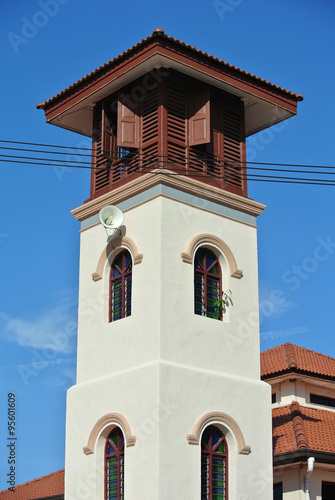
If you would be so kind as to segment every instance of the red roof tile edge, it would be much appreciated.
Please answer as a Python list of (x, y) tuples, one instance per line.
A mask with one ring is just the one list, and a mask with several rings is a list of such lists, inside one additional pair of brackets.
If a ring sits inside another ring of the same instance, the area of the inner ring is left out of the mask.
[(37, 104), (37, 109), (43, 109), (55, 100), (93, 76), (127, 55), (131, 52), (157, 37), (162, 37), (189, 50), (213, 60), (223, 65), (228, 68), (236, 71), (244, 75), (254, 79), (261, 83), (271, 86), (272, 88), (285, 93), (294, 97), (299, 101), (303, 101), (303, 96), (301, 95), (285, 89), (270, 82), (226, 62), (179, 40), (170, 36), (166, 35), (162, 29), (156, 28), (153, 33), (114, 58), (97, 68), (52, 97), (44, 102)]
[[(56, 496), (64, 494), (64, 476), (65, 470), (61, 469), (57, 471), (44, 476), (39, 477), (22, 484), (16, 486), (14, 491), (4, 490), (0, 492), (0, 498), (5, 497), (12, 498), (15, 500), (15, 498), (32, 498), (41, 499), (52, 498)], [(45, 486), (40, 483), (52, 482), (52, 484)], [(22, 497), (22, 494), (25, 494), (25, 497)], [(33, 497), (30, 495), (34, 495)]]
[(324, 378), (335, 379), (335, 358), (306, 348), (294, 345), (290, 343), (286, 343), (267, 350), (261, 353), (261, 378), (265, 379), (291, 372), (309, 374), (317, 377)]

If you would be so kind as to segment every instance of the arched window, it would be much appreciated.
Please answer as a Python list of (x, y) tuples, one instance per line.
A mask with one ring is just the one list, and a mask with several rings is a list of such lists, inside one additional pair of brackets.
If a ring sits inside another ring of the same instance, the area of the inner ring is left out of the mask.
[(131, 315), (131, 299), (132, 277), (132, 261), (131, 256), (128, 250), (124, 250), (116, 256), (111, 267), (110, 278), (110, 293), (109, 316), (109, 321), (111, 322)]
[(106, 440), (105, 451), (105, 500), (124, 500), (124, 447), (125, 445), (123, 433), (119, 427), (115, 427)]
[(227, 444), (223, 433), (216, 427), (212, 425), (206, 428), (202, 436), (201, 445), (201, 500), (228, 500), (228, 461)]
[(213, 252), (205, 248), (201, 247), (196, 252), (194, 262), (194, 292), (195, 314), (217, 319), (222, 319), (222, 311), (219, 305), (222, 292), (221, 268), (218, 259)]

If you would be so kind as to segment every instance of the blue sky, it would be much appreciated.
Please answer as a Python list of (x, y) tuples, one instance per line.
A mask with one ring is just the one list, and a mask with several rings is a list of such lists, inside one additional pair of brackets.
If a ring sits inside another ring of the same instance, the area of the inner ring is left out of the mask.
[[(334, 34), (335, 6), (330, 0), (282, 0), (278, 2), (263, 0), (216, 0), (153, 2), (97, 0), (93, 3), (76, 0), (18, 0), (14, 3), (3, 0), (0, 7), (1, 105), (0, 140), (65, 145), (71, 147), (90, 147), (88, 138), (45, 124), (43, 112), (36, 109), (36, 104), (47, 99), (161, 27), (168, 34), (280, 86), (303, 95), (305, 100), (298, 106), (298, 116), (248, 140), (248, 159), (253, 161), (334, 166), (333, 86), (334, 78)], [(79, 245), (79, 224), (69, 212), (89, 197), (89, 171), (17, 164), (0, 161), (0, 261), (1, 291), (0, 316), (0, 489), (7, 489), (6, 474), (8, 468), (7, 394), (14, 391), (17, 401), (17, 484), (24, 482), (64, 467), (65, 406), (66, 390), (75, 382), (75, 372)], [(335, 357), (333, 325), (335, 261), (334, 186), (314, 186), (249, 182), (249, 196), (267, 205), (267, 209), (259, 219), (259, 266), (262, 351), (280, 343), (291, 342)], [(68, 161), (76, 159), (76, 151), (69, 149)], [(1, 154), (25, 154), (2, 149)]]

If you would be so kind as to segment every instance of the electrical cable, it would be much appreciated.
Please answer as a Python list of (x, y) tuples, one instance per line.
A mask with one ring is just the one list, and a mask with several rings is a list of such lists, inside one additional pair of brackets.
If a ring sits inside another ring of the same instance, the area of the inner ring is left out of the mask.
[[(316, 168), (335, 169), (335, 166), (318, 165), (285, 163), (264, 162), (242, 161), (238, 161), (237, 164), (258, 165), (267, 166), (265, 165), (274, 166), (305, 168)], [(68, 149), (75, 150), (84, 150), (92, 152), (92, 148), (85, 148), (73, 146), (56, 145), (36, 143), (25, 142), (19, 141), (12, 141), (0, 140), (0, 143), (5, 143), (27, 145)], [(26, 151), (39, 152), (49, 154), (65, 154), (67, 153), (57, 152), (36, 150), (32, 150), (15, 148), (11, 148), (0, 146), (0, 149), (9, 149)], [(118, 155), (120, 151), (115, 151), (105, 150), (106, 154), (113, 154)], [(84, 155), (86, 154), (75, 153), (81, 156), (87, 156), (91, 157), (93, 155), (91, 154)], [(156, 155), (157, 157), (162, 158), (168, 158), (168, 156), (160, 155)], [(192, 158), (185, 157), (185, 160), (194, 159)], [(141, 153), (141, 155), (145, 155), (145, 153)], [(215, 162), (215, 158), (211, 161)]]
[[(264, 182), (279, 182), (286, 183), (320, 185), (331, 186), (335, 185), (335, 180), (333, 181), (326, 179), (297, 178), (291, 177), (269, 176), (265, 175), (250, 174), (246, 176), (240, 176), (241, 180)], [(76, 168), (102, 170), (107, 170), (104, 168), (79, 165), (72, 165), (52, 164), (45, 162), (39, 163), (35, 161), (31, 162), (27, 161), (7, 160), (0, 158), (0, 162), (4, 162), (26, 164), (38, 166), (48, 166), (64, 168)], [(185, 176), (185, 170), (182, 170), (182, 173), (174, 172), (164, 172), (165, 168), (163, 168), (159, 171), (152, 171), (150, 167), (142, 167), (142, 170), (137, 173), (144, 174), (148, 173), (153, 174), (160, 174), (172, 176)], [(202, 174), (192, 171), (191, 176), (197, 178), (204, 178), (209, 177), (215, 179), (229, 179), (229, 175), (217, 175), (202, 173)], [(128, 171), (125, 167), (125, 173)], [(110, 171), (114, 171), (111, 167)], [(115, 172), (118, 169), (114, 169)]]
[[(222, 174), (209, 171), (197, 173), (196, 164), (199, 163), (200, 169), (203, 162), (214, 169), (225, 168), (236, 169), (241, 180), (248, 179), (249, 181), (278, 182), (302, 184), (325, 185), (331, 186), (335, 184), (332, 179), (308, 178), (301, 174), (323, 175), (334, 176), (335, 172), (316, 170), (301, 170), (282, 168), (268, 168), (272, 167), (292, 167), (308, 169), (323, 169), (334, 170), (335, 166), (278, 163), (270, 162), (236, 162), (236, 166), (231, 160), (228, 165), (211, 158), (205, 157), (193, 158), (182, 157), (181, 163), (178, 157), (140, 153), (139, 157), (142, 162), (150, 163), (150, 159), (164, 165), (160, 172), (152, 172), (152, 166), (141, 166), (139, 173), (164, 173), (163, 169), (174, 163), (173, 172), (166, 172), (166, 175), (185, 175), (185, 168), (176, 168), (176, 164), (183, 166), (188, 160), (194, 164), (191, 173), (192, 177), (204, 178), (208, 176), (215, 179), (229, 179), (230, 173), (229, 171)], [(29, 153), (42, 153), (44, 157), (22, 156), (8, 154), (0, 154), (0, 162), (26, 164), (38, 166), (50, 166), (62, 168), (76, 168), (102, 170), (116, 171), (123, 168), (127, 173), (127, 165), (122, 165), (122, 158), (119, 151), (107, 151), (110, 161), (119, 160), (119, 164), (110, 166), (92, 166), (90, 161), (45, 157), (52, 155), (69, 155), (69, 151), (49, 151), (14, 147), (0, 146), (0, 150), (23, 151)], [(91, 148), (84, 148), (68, 146), (0, 140), (1, 143), (27, 145), (32, 146), (59, 148), (72, 150), (72, 154), (85, 157), (105, 157), (99, 152), (93, 155)], [(300, 174), (300, 177), (277, 175), (269, 175), (255, 172), (269, 172)], [(248, 175), (243, 175), (241, 164), (247, 164)], [(90, 151), (90, 154), (73, 152), (77, 149)], [(249, 165), (263, 165), (261, 166), (251, 166)], [(230, 178), (234, 178), (233, 172)]]

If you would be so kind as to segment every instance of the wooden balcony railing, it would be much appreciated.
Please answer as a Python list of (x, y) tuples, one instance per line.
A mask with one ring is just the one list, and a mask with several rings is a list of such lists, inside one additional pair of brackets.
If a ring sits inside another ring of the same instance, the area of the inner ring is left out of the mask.
[(156, 153), (139, 153), (137, 149), (133, 151), (125, 150), (120, 153), (120, 150), (115, 156), (107, 155), (98, 155), (96, 161), (93, 162), (93, 188), (92, 197), (94, 198), (123, 184), (139, 176), (157, 169), (173, 171), (176, 174), (189, 176), (197, 179), (203, 182), (246, 196), (246, 172), (245, 165), (237, 162), (233, 164), (220, 159), (198, 151), (192, 151), (188, 157), (172, 153), (167, 156), (161, 156)]

